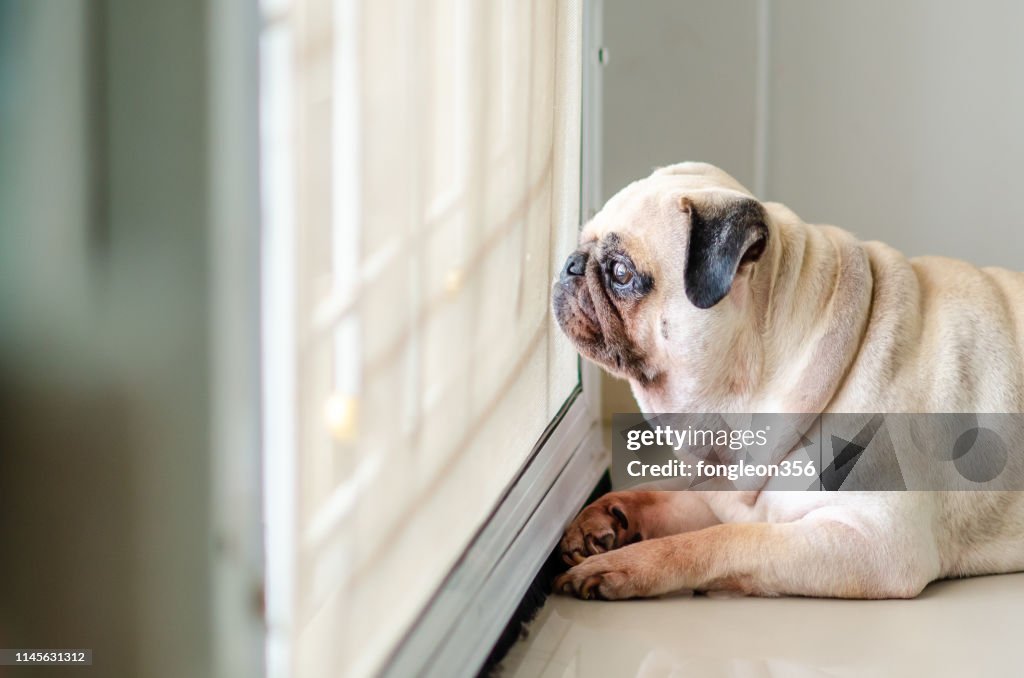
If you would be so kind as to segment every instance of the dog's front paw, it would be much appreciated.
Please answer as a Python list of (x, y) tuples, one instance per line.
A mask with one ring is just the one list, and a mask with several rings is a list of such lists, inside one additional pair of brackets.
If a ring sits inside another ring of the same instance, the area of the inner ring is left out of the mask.
[(572, 595), (585, 599), (617, 600), (631, 598), (657, 596), (682, 590), (681, 581), (669, 548), (664, 539), (656, 539), (627, 546), (617, 550), (590, 556), (557, 578), (553, 585), (555, 591)]
[(570, 566), (583, 562), (587, 557), (611, 551), (643, 539), (638, 512), (631, 505), (631, 492), (614, 492), (605, 495), (585, 508), (568, 527), (559, 546), (563, 561)]
[(637, 577), (629, 560), (618, 557), (623, 551), (614, 551), (591, 556), (555, 579), (553, 587), (555, 591), (585, 599), (615, 600), (635, 597), (642, 594), (638, 593), (635, 584)]

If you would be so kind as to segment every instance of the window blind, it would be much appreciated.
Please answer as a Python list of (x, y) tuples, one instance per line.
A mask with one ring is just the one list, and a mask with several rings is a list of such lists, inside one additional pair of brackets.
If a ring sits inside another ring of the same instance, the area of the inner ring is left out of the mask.
[(579, 219), (580, 5), (566, 0), (476, 2), (471, 0), (265, 0), (261, 50), (264, 246), (264, 401), (270, 669), (272, 675), (368, 674), (378, 668), (481, 526), (544, 429), (578, 382), (576, 354), (560, 336), (548, 310), (550, 285), (565, 256), (575, 245)]

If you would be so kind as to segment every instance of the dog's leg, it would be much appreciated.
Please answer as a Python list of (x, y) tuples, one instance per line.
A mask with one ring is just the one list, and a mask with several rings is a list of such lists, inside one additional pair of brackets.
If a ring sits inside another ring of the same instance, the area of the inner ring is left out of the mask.
[(555, 590), (585, 598), (617, 599), (655, 596), (684, 591), (730, 591), (751, 595), (796, 595), (849, 598), (908, 598), (916, 596), (926, 584), (939, 575), (939, 560), (935, 543), (924, 531), (897, 530), (892, 526), (868, 526), (865, 530), (814, 512), (791, 523), (730, 523), (629, 545), (620, 549), (593, 555), (555, 580)]
[(563, 560), (570, 565), (581, 562), (588, 556), (606, 552), (637, 542), (704, 528), (719, 523), (700, 492), (632, 490), (608, 493), (585, 508), (568, 527), (560, 545)]

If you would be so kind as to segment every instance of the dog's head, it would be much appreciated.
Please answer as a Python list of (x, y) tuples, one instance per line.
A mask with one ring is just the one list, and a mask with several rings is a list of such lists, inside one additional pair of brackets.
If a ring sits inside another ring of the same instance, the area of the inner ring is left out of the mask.
[(703, 343), (723, 334), (707, 330), (735, 321), (737, 313), (722, 313), (724, 306), (742, 307), (746, 300), (751, 270), (766, 249), (769, 237), (768, 218), (763, 206), (733, 178), (713, 166), (700, 163), (685, 163), (656, 170), (651, 176), (631, 184), (615, 195), (582, 231), (579, 248), (569, 256), (552, 291), (553, 310), (559, 325), (584, 356), (643, 387), (656, 382), (670, 367), (679, 363), (680, 351), (700, 353)]

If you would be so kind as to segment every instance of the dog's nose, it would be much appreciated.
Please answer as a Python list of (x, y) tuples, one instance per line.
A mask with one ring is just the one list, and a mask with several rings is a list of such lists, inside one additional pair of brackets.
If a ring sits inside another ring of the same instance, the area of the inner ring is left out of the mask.
[(572, 254), (567, 258), (566, 263), (560, 274), (560, 281), (564, 283), (572, 278), (584, 275), (587, 258), (585, 253), (577, 251)]

